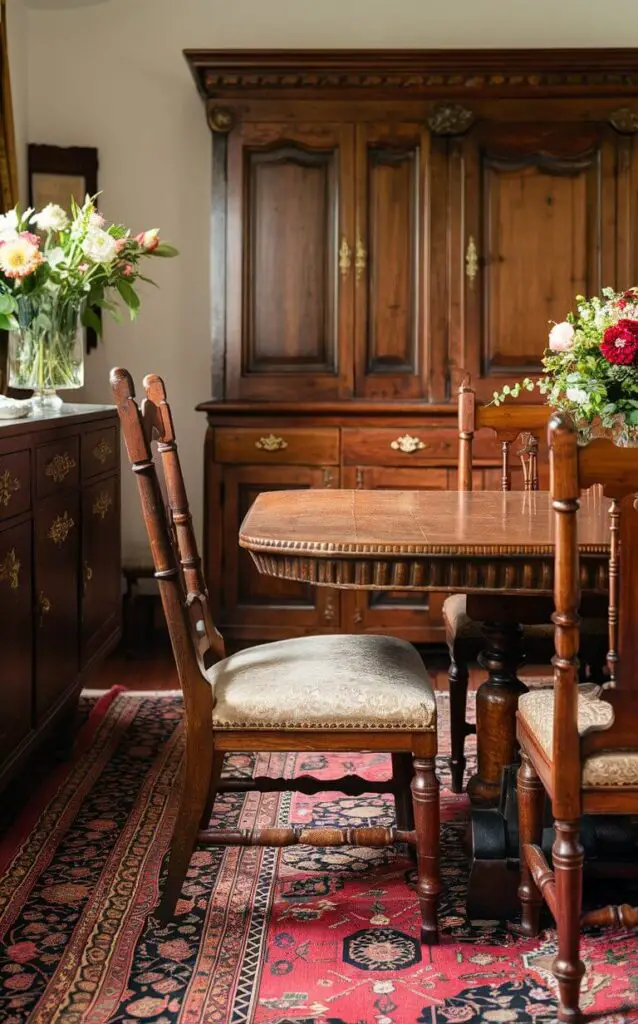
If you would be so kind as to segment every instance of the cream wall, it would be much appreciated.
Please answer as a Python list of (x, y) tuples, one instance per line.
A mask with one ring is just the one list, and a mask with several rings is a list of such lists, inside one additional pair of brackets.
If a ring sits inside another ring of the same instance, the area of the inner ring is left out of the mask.
[[(30, 142), (99, 147), (102, 208), (108, 218), (121, 220), (135, 229), (160, 226), (164, 237), (182, 250), (179, 260), (152, 264), (160, 289), (144, 288), (142, 310), (137, 324), (107, 324), (103, 345), (88, 358), (84, 401), (108, 401), (108, 368), (119, 363), (129, 367), (137, 380), (148, 369), (165, 375), (169, 383), (196, 525), (201, 528), (203, 416), (194, 412), (195, 403), (209, 397), (210, 366), (208, 272), (210, 141), (202, 107), (180, 51), (186, 47), (427, 47), (638, 46), (637, 0), (553, 0), (421, 0), (111, 0), (99, 6), (59, 11), (29, 10), (26, 17), (28, 104), (25, 120)], [(130, 474), (124, 474), (124, 546), (127, 557), (147, 549)], [(16, 106), (26, 98), (21, 86), (16, 91)]]

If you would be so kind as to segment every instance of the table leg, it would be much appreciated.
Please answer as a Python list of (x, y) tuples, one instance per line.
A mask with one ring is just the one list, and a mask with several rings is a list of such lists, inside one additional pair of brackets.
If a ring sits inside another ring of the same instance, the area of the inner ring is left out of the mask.
[(515, 717), (519, 696), (528, 689), (517, 677), (516, 670), (524, 659), (522, 644), (523, 630), (519, 623), (488, 621), (483, 626), (486, 637), (486, 646), (479, 658), (479, 664), (489, 672), (488, 680), (481, 685), (477, 693), (476, 706), (478, 771), (468, 782), (467, 792), (473, 805), (485, 807), (496, 806), (499, 801), (503, 768), (516, 760)]

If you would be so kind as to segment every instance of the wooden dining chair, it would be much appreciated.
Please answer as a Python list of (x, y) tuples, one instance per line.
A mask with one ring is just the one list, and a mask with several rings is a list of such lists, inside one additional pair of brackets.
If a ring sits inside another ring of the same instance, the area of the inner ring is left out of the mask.
[[(579, 991), (584, 968), (579, 958), (580, 928), (587, 925), (638, 926), (638, 907), (609, 907), (580, 916), (584, 854), (578, 838), (582, 814), (638, 815), (638, 708), (634, 692), (622, 688), (622, 658), (619, 664), (619, 688), (608, 690), (590, 684), (578, 685), (579, 620), (579, 575), (578, 514), (580, 491), (596, 483), (602, 484), (605, 495), (618, 503), (624, 517), (637, 515), (634, 496), (638, 489), (638, 448), (617, 448), (609, 440), (597, 439), (580, 448), (573, 423), (566, 416), (555, 414), (549, 423), (550, 487), (555, 519), (556, 546), (554, 579), (555, 629), (554, 686), (521, 695), (517, 715), (517, 734), (521, 749), (521, 764), (518, 775), (518, 797), (521, 856), (520, 898), (522, 906), (521, 933), (532, 936), (538, 933), (540, 908), (544, 899), (556, 920), (559, 949), (553, 967), (559, 990), (558, 1020), (572, 1022), (579, 1018)], [(540, 848), (545, 792), (551, 800), (555, 832), (551, 870)]]
[[(378, 847), (407, 842), (416, 846), (422, 942), (432, 944), (438, 942), (437, 907), (441, 886), (439, 867), (439, 786), (435, 770), (437, 742), (435, 696), (419, 653), (406, 641), (380, 636), (306, 636), (257, 646), (226, 657), (223, 641), (212, 620), (178, 455), (172, 418), (162, 380), (154, 374), (144, 378), (145, 399), (138, 408), (131, 378), (125, 369), (113, 369), (110, 379), (127, 451), (137, 481), (144, 519), (184, 699), (186, 742), (184, 778), (159, 916), (164, 921), (172, 916), (195, 845), (285, 846), (294, 845)], [(207, 828), (218, 790), (296, 791), (309, 794), (332, 789), (353, 794), (392, 791), (403, 800), (405, 775), (375, 783), (353, 775), (327, 782), (307, 776), (291, 780), (256, 778), (252, 786), (220, 779), (224, 754), (230, 751), (298, 751), (380, 751), (412, 756), (413, 827), (316, 828), (303, 826), (227, 831)], [(156, 440), (166, 495), (164, 502), (151, 447)]]
[[(458, 485), (460, 490), (471, 491), (473, 487), (473, 451), (475, 435), (479, 430), (489, 429), (499, 440), (501, 451), (500, 489), (510, 491), (512, 484), (512, 445), (521, 464), (523, 486), (525, 490), (538, 491), (540, 479), (539, 469), (540, 443), (545, 434), (550, 413), (546, 405), (537, 405), (514, 402), (499, 406), (479, 405), (468, 377), (460, 385), (458, 400), (459, 451), (458, 456)], [(445, 600), (442, 611), (450, 660), (449, 677), (451, 745), (450, 769), (452, 791), (462, 793), (465, 767), (465, 738), (476, 731), (475, 726), (467, 721), (467, 696), (470, 664), (476, 661), (486, 644), (481, 624), (467, 615), (467, 594), (455, 594)], [(604, 618), (587, 620), (582, 631), (583, 649), (581, 653), (583, 667), (588, 664), (592, 678), (600, 679), (608, 651), (608, 625)], [(549, 622), (524, 626), (525, 659), (531, 664), (542, 665), (549, 664), (553, 653), (553, 627)]]

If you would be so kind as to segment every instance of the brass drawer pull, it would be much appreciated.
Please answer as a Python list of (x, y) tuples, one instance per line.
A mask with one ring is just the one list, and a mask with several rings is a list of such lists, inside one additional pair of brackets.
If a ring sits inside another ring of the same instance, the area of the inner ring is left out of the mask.
[(5, 472), (0, 475), (0, 503), (6, 507), (14, 493), (20, 489), (21, 484), (18, 478), (12, 476), (7, 469)]
[(70, 531), (75, 525), (74, 521), (65, 510), (62, 516), (57, 516), (49, 528), (48, 535), (51, 540), (56, 544), (61, 547), (66, 540)]
[(112, 498), (106, 491), (102, 491), (97, 497), (94, 502), (92, 508), (93, 515), (102, 519), (104, 519), (112, 503)]
[(18, 589), (19, 585), (19, 575), (21, 564), (16, 554), (15, 549), (11, 548), (7, 553), (0, 565), (0, 581), (7, 580), (11, 589)]
[(423, 449), (427, 446), (419, 437), (406, 434), (389, 443), (390, 447), (395, 450), (398, 450), (404, 453), (412, 453)]
[(367, 262), (367, 253), (365, 248), (359, 235), (357, 233), (355, 256), (355, 278), (358, 283), (365, 270)]
[(85, 587), (93, 578), (93, 569), (86, 560), (84, 563), (84, 581)]
[(347, 278), (351, 268), (351, 249), (344, 235), (339, 251), (339, 267), (341, 275), (343, 279)]
[(41, 590), (37, 602), (37, 606), (39, 614), (39, 624), (41, 627), (44, 616), (48, 614), (51, 610), (51, 602)]
[(260, 438), (256, 443), (255, 441), (255, 447), (258, 449), (270, 452), (284, 449), (288, 447), (288, 443), (281, 437), (271, 434)]
[(113, 454), (113, 450), (110, 444), (102, 437), (92, 452), (95, 459), (103, 465), (109, 456)]
[(45, 475), (53, 480), (54, 483), (61, 483), (68, 474), (76, 465), (75, 459), (66, 452), (62, 454), (56, 454), (47, 464), (45, 468)]
[(475, 241), (473, 236), (470, 236), (469, 239), (466, 252), (466, 275), (470, 284), (470, 288), (473, 288), (478, 271), (478, 255)]

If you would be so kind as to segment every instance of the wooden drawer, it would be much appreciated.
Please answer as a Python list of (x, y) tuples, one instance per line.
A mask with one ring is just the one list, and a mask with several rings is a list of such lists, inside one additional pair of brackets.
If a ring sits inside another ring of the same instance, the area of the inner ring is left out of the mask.
[(79, 440), (76, 436), (61, 439), (51, 443), (38, 447), (36, 457), (36, 488), (38, 497), (48, 496), (63, 487), (76, 486), (79, 482)]
[[(458, 434), (456, 428), (411, 427), (343, 429), (343, 465), (422, 466), (436, 462), (455, 467), (458, 460)], [(479, 431), (475, 437), (473, 447), (473, 458), (500, 462), (498, 443), (491, 431)]]
[(0, 456), (0, 520), (7, 519), (11, 517), (28, 511), (31, 505), (30, 482), (30, 454), (28, 450), (24, 450)]
[(87, 432), (82, 439), (82, 480), (88, 479), (113, 469), (117, 466), (117, 435), (115, 425), (106, 425), (98, 429)]
[(215, 431), (215, 459), (219, 462), (237, 464), (264, 464), (335, 465), (339, 463), (339, 429), (319, 429), (274, 427), (257, 429), (241, 428), (220, 428)]

